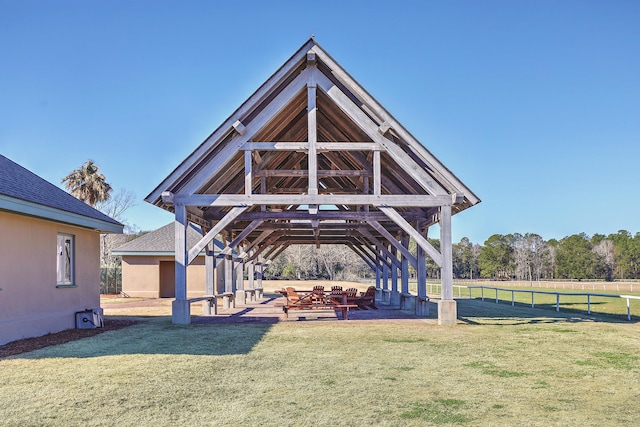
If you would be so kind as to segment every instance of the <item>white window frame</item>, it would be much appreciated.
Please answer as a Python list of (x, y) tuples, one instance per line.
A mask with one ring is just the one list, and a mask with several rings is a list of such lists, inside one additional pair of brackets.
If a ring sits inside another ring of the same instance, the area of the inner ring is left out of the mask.
[(57, 250), (57, 286), (75, 286), (75, 236), (70, 234), (58, 233), (56, 246)]

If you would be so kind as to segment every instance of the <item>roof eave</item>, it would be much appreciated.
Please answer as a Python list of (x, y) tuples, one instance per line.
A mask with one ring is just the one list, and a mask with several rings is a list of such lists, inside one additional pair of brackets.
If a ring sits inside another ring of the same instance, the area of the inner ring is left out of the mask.
[(90, 229), (106, 234), (113, 233), (118, 234), (122, 234), (124, 230), (124, 225), (118, 222), (113, 223), (47, 206), (32, 202), (27, 201), (4, 195), (0, 195), (0, 210), (33, 217), (46, 220), (67, 224)]
[[(175, 257), (175, 252), (167, 251), (121, 251), (113, 250), (112, 253), (113, 256), (144, 256), (171, 257)], [(197, 256), (199, 257), (205, 255), (203, 251)]]

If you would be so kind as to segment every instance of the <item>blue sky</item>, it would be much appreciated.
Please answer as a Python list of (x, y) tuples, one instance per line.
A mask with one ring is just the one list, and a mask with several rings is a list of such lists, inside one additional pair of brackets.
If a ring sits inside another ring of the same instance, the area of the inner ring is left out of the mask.
[(258, 2), (174, 1), (0, 0), (0, 153), (59, 186), (60, 178), (92, 157), (114, 187), (135, 191), (138, 201), (125, 218), (142, 229), (154, 229), (172, 220), (172, 216), (142, 200), (311, 35), (361, 84), (418, 139), (484, 201), (453, 218), (454, 242), (465, 236), (479, 244), (495, 233), (534, 232), (547, 239), (578, 233), (640, 232), (640, 61), (640, 1), (389, 1)]

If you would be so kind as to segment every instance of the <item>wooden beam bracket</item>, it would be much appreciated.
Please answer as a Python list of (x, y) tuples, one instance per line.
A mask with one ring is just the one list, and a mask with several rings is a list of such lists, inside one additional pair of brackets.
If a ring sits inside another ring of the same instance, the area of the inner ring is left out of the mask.
[(246, 132), (246, 128), (243, 124), (243, 123), (238, 120), (239, 121), (234, 122), (232, 126), (237, 133), (241, 136)]

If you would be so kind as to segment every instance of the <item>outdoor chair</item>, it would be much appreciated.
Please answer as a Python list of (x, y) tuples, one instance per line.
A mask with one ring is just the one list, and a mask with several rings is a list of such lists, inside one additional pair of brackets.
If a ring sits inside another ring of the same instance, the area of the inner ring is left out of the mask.
[(342, 286), (332, 286), (331, 288), (331, 292), (329, 296), (329, 300), (333, 302), (334, 304), (338, 304), (342, 302)]
[(300, 294), (292, 287), (287, 287), (286, 290), (287, 306), (291, 307), (302, 308), (306, 308), (311, 306), (313, 301), (313, 294), (308, 293)]
[(324, 286), (320, 285), (315, 285), (313, 288), (313, 296), (312, 298), (314, 303), (323, 303), (325, 300), (324, 290)]
[(344, 293), (346, 296), (347, 304), (356, 304), (357, 299), (359, 298), (358, 296), (358, 292), (357, 288), (349, 288), (344, 291)]
[(285, 288), (286, 292), (286, 297), (289, 303), (295, 303), (299, 301), (300, 300), (300, 296), (293, 287), (287, 287)]
[(376, 288), (370, 285), (364, 293), (361, 293), (360, 297), (354, 301), (360, 309), (366, 309), (370, 308), (377, 309), (375, 302)]
[(358, 295), (358, 289), (354, 288), (349, 288), (344, 291), (344, 296), (342, 297), (346, 297), (346, 303), (349, 304), (355, 304), (357, 305), (360, 298)]

